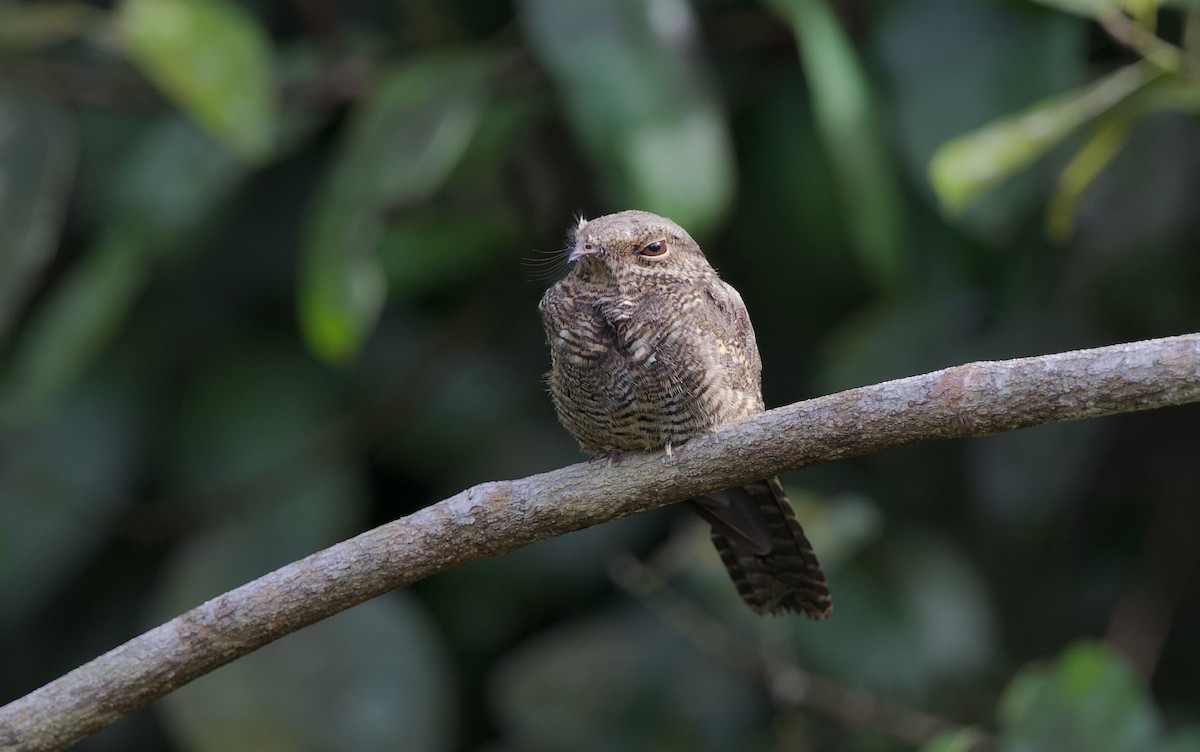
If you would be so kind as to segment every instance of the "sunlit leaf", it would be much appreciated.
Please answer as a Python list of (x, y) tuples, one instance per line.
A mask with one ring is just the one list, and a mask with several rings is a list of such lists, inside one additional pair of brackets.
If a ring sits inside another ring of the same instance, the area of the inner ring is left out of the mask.
[(670, 216), (699, 237), (716, 226), (731, 203), (734, 179), (733, 158), (727, 126), (696, 47), (696, 23), (690, 6), (682, 0), (524, 0), (519, 4), (521, 19), (533, 49), (557, 83), (566, 102), (568, 116), (596, 171), (604, 179), (608, 201), (613, 210), (637, 208)]
[(873, 94), (853, 46), (828, 3), (823, 0), (773, 0), (773, 4), (790, 19), (800, 44), (804, 67), (810, 85), (814, 113), (828, 154), (840, 186), (847, 227), (861, 262), (878, 284), (890, 286), (899, 282), (906, 266), (904, 255), (905, 233), (902, 202), (897, 181), (888, 160), (873, 103)]
[(1059, 243), (1070, 239), (1077, 208), (1084, 192), (1100, 173), (1120, 152), (1128, 140), (1132, 125), (1128, 117), (1116, 113), (1104, 120), (1084, 145), (1071, 159), (1061, 173), (1058, 188), (1047, 208), (1046, 226), (1048, 236)]
[[(1153, 84), (1130, 105), (1150, 116), (1140, 117), (1129, 141), (1083, 197), (1074, 229), (1071, 255), (1075, 272), (1103, 274), (1098, 292), (1113, 321), (1121, 320), (1143, 326), (1158, 325), (1190, 308), (1196, 287), (1180, 271), (1174, 253), (1142, 253), (1145, 248), (1192, 247), (1195, 222), (1194, 163), (1188, 154), (1196, 141), (1194, 117), (1157, 113), (1176, 110), (1174, 104), (1162, 109)], [(1062, 311), (1070, 315), (1083, 314), (1076, 305)]]
[(975, 752), (986, 738), (984, 734), (975, 729), (963, 729), (943, 734), (921, 748), (920, 752)]
[(1200, 113), (1200, 86), (1187, 79), (1160, 79), (1151, 86), (1147, 87), (1139, 98), (1138, 106), (1147, 112), (1181, 112), (1194, 115)]
[(1082, 16), (1094, 18), (1125, 11), (1137, 18), (1152, 18), (1160, 5), (1195, 9), (1200, 7), (1198, 0), (1035, 0), (1035, 2), (1060, 10)]
[(1151, 749), (1158, 736), (1161, 722), (1145, 688), (1124, 660), (1107, 647), (1092, 643), (1080, 643), (1071, 647), (1052, 665), (1025, 668), (1010, 684), (1001, 701), (999, 712), (1000, 724), (1010, 748), (1030, 752), (1060, 752), (1064, 750), (1087, 750), (1091, 752), (1138, 752)]
[(1124, 0), (1124, 8), (1133, 18), (1138, 23), (1148, 30), (1153, 30), (1156, 26), (1159, 7), (1163, 4), (1161, 0)]
[(1089, 17), (1096, 17), (1121, 11), (1134, 4), (1141, 4), (1128, 0), (1034, 0), (1040, 4), (1078, 15)]
[(308, 344), (317, 355), (330, 362), (342, 362), (352, 357), (373, 327), (381, 309), (387, 287), (377, 254), (389, 209), (422, 200), (437, 190), (460, 160), (474, 134), (488, 96), (487, 85), (492, 62), (486, 55), (449, 53), (423, 59), (396, 70), (357, 107), (333, 169), (321, 190), (304, 242), (299, 295), (299, 316)]
[(948, 214), (958, 215), (985, 192), (1032, 163), (1082, 125), (1120, 103), (1156, 78), (1161, 72), (1145, 63), (1137, 63), (1121, 69), (1087, 86), (1035, 106), (1024, 112), (990, 124), (977, 131), (960, 136), (944, 144), (932, 158), (929, 169), (929, 177), (941, 200), (943, 208)]
[(269, 40), (254, 18), (238, 6), (222, 0), (128, 0), (119, 5), (117, 23), (131, 60), (159, 87), (201, 124), (247, 160), (259, 161), (270, 155), (276, 131), (277, 99), (272, 78), (272, 54)]
[[(1066, 14), (1030, 12), (1028, 8), (1007, 3), (981, 3), (956, 0), (907, 0), (880, 17), (881, 25), (875, 29), (873, 56), (879, 60), (879, 72), (889, 91), (889, 110), (894, 119), (896, 142), (909, 181), (930, 200), (938, 200), (927, 180), (931, 158), (943, 144), (956, 136), (1026, 108), (1029, 104), (1077, 87), (1086, 80), (1087, 24)], [(995, 248), (1008, 242), (1045, 203), (1039, 187), (1044, 178), (1040, 170), (1027, 170), (980, 199), (958, 221), (975, 239)]]
[(0, 98), (0, 336), (2, 340), (37, 276), (54, 254), (61, 229), (78, 155), (78, 136), (69, 118), (59, 108), (31, 101)]

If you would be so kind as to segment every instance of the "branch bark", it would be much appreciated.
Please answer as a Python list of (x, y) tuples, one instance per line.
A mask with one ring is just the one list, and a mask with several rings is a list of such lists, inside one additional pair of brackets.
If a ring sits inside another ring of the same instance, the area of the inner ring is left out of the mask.
[(0, 709), (0, 744), (4, 750), (51, 750), (66, 747), (190, 681), (291, 632), (381, 594), (465, 562), (508, 552), (527, 544), (781, 472), (923, 441), (988, 435), (1031, 426), (1200, 401), (1200, 333), (1007, 361), (980, 362), (851, 390), (786, 406), (693, 440), (666, 459), (657, 454), (629, 454), (613, 467), (584, 463), (517, 480), (483, 483), (417, 512), (319, 552), (215, 598), (139, 636)]

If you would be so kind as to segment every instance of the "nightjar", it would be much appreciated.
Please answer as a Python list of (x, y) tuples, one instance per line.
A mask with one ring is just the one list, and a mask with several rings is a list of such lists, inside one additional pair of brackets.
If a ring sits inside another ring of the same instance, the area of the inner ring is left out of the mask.
[[(760, 355), (747, 311), (739, 292), (718, 277), (696, 242), (676, 223), (648, 212), (626, 211), (589, 220), (580, 219), (569, 235), (569, 272), (546, 292), (539, 305), (551, 353), (550, 392), (559, 419), (586, 452), (613, 455), (623, 450), (666, 450), (714, 428), (762, 412)], [(757, 613), (801, 612), (822, 619), (832, 611), (826, 580), (777, 477), (711, 493), (688, 502), (712, 527), (711, 537), (742, 599)]]

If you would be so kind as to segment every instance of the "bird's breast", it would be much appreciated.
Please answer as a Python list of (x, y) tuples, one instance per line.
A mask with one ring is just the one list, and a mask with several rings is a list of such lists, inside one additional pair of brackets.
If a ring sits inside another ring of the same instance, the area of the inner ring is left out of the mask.
[(551, 289), (541, 307), (551, 351), (552, 365), (548, 380), (553, 401), (561, 422), (588, 452), (614, 449), (647, 450), (680, 443), (727, 420), (731, 413), (730, 396), (716, 350), (680, 305), (672, 309), (649, 298), (561, 291), (553, 296)]

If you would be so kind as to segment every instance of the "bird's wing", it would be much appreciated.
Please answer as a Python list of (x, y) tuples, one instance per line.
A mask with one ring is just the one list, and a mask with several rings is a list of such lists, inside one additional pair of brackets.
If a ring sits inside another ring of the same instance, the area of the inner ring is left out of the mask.
[(746, 305), (737, 290), (722, 280), (716, 279), (714, 284), (709, 284), (704, 287), (701, 305), (708, 306), (710, 315), (696, 317), (708, 325), (714, 341), (723, 345), (722, 357), (730, 386), (757, 399), (761, 411), (761, 362), (755, 334)]

